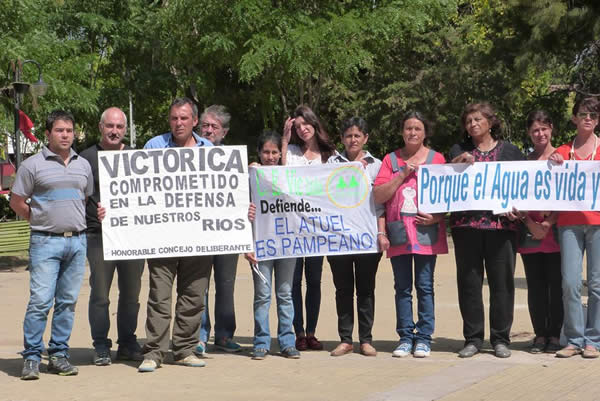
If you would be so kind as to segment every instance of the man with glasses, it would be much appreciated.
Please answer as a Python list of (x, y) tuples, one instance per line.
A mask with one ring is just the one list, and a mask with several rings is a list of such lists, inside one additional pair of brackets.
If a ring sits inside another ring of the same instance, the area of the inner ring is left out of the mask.
[[(238, 258), (238, 254), (226, 254), (222, 255), (215, 255), (213, 259), (215, 288), (214, 316), (215, 326), (215, 348), (227, 352), (241, 352), (241, 346), (232, 340), (236, 327), (236, 322), (234, 304), (234, 290)], [(204, 110), (200, 118), (201, 136), (216, 146), (223, 145), (224, 140), (229, 131), (229, 124), (231, 116), (223, 105), (211, 105)], [(211, 329), (211, 324), (209, 311), (208, 293), (205, 299), (205, 307), (203, 315), (199, 341), (195, 352), (202, 356), (206, 355), (206, 347)]]

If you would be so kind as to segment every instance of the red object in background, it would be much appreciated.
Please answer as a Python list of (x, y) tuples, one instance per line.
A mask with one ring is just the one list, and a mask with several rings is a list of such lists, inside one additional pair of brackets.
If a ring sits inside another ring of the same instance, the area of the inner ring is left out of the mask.
[(11, 163), (7, 162), (5, 163), (0, 163), (0, 194), (8, 193), (11, 187), (14, 180), (15, 174), (15, 168)]
[(23, 134), (26, 138), (33, 142), (38, 142), (38, 140), (32, 133), (32, 129), (34, 125), (30, 118), (26, 115), (23, 111), (19, 110), (19, 128)]

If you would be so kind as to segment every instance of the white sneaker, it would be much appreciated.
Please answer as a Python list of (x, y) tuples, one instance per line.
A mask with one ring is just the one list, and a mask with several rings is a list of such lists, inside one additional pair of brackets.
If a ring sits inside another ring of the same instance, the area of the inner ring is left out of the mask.
[(392, 353), (393, 358), (394, 357), (404, 357), (409, 356), (412, 352), (412, 348), (413, 348), (411, 343), (400, 343), (397, 347)]
[(194, 354), (193, 353), (182, 359), (178, 360), (174, 362), (176, 365), (180, 365), (190, 367), (203, 367), (206, 365), (204, 361)]
[(427, 344), (423, 343), (417, 343), (415, 347), (414, 354), (412, 355), (416, 358), (424, 358), (430, 356), (430, 348)]
[(138, 368), (138, 372), (153, 372), (160, 366), (155, 360), (149, 359), (144, 359), (142, 363), (140, 364)]

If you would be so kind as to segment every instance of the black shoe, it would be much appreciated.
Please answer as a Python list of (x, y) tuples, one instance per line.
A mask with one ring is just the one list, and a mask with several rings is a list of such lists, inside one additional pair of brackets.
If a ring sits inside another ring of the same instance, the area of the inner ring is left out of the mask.
[(499, 358), (507, 358), (511, 356), (511, 352), (507, 345), (503, 343), (499, 343), (494, 346), (494, 348), (495, 356)]
[(110, 350), (106, 349), (103, 349), (99, 350), (95, 350), (94, 360), (93, 361), (96, 366), (109, 366), (111, 363), (111, 355)]
[(119, 346), (116, 356), (117, 360), (144, 361), (144, 357), (142, 352), (142, 348), (136, 342), (134, 345), (128, 346)]
[(49, 359), (48, 369), (47, 369), (49, 373), (55, 373), (62, 376), (73, 376), (78, 374), (78, 369), (75, 365), (74, 367), (65, 356), (60, 355), (58, 356), (50, 356)]
[(24, 360), (24, 365), (21, 376), (21, 380), (35, 380), (39, 379), (39, 367), (40, 361), (29, 359)]
[(458, 352), (458, 356), (461, 358), (469, 358), (473, 356), (479, 352), (479, 349), (473, 344), (471, 343), (466, 345), (463, 349)]
[(547, 343), (546, 338), (542, 337), (538, 337), (534, 338), (533, 342), (529, 349), (529, 352), (533, 354), (539, 354), (544, 352), (547, 346)]
[(562, 347), (558, 341), (556, 340), (553, 341), (552, 337), (548, 342), (544, 351), (546, 353), (554, 353), (561, 350), (563, 348)]
[(281, 355), (287, 358), (292, 359), (299, 359), (301, 355), (300, 354), (300, 353), (296, 348), (292, 346), (281, 351)]

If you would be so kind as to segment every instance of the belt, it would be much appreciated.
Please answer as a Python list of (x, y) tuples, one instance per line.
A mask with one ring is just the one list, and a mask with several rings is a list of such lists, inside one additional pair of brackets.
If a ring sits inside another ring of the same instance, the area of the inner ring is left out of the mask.
[(48, 236), (65, 237), (69, 237), (78, 236), (85, 233), (85, 231), (78, 231), (80, 232), (73, 231), (69, 231), (62, 233), (57, 233), (45, 231), (37, 231), (35, 230), (30, 232), (33, 234), (38, 234)]

